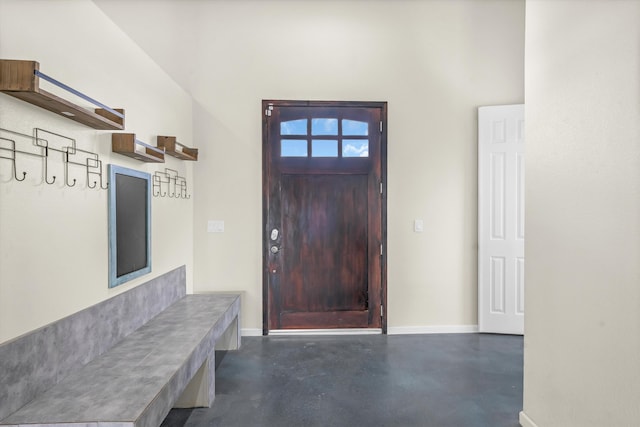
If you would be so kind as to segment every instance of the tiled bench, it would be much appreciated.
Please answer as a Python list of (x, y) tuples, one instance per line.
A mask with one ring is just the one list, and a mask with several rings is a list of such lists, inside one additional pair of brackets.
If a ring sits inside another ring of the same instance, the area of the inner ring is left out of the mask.
[[(179, 297), (166, 308), (102, 353), (83, 365), (72, 368), (49, 388), (39, 393), (19, 409), (0, 421), (0, 425), (60, 426), (102, 426), (107, 427), (144, 426), (157, 427), (172, 407), (211, 406), (215, 396), (215, 350), (239, 348), (239, 322), (240, 296), (235, 294), (199, 294)], [(2, 369), (4, 364), (0, 360), (0, 387), (5, 387)], [(132, 302), (145, 303), (133, 297)], [(3, 397), (12, 398), (11, 391)], [(34, 351), (25, 346), (24, 351)], [(42, 367), (32, 366), (37, 371)], [(81, 329), (90, 334), (91, 330)]]

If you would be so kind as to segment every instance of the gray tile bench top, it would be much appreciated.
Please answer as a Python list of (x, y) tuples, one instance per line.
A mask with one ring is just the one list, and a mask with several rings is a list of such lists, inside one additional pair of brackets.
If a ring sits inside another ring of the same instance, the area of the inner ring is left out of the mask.
[(47, 425), (56, 424), (92, 426), (157, 426), (169, 410), (193, 375), (213, 352), (216, 338), (220, 336), (238, 315), (240, 304), (240, 296), (235, 294), (200, 294), (188, 295), (177, 301), (105, 353), (69, 375), (57, 384), (2, 421), (0, 425)]

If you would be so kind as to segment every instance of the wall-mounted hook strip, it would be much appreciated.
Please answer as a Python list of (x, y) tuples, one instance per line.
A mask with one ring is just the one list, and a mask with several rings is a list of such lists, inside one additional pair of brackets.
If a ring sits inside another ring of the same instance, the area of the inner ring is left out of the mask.
[[(97, 158), (97, 154), (91, 153), (96, 155), (96, 158), (86, 157), (86, 163), (87, 185), (90, 188), (96, 188), (98, 184), (98, 181), (93, 181), (93, 185), (90, 184), (90, 179), (91, 175), (98, 175), (100, 184), (100, 189), (107, 190), (109, 183), (104, 184), (102, 169), (102, 161)], [(97, 169), (97, 171), (93, 171), (90, 169)]]
[[(22, 181), (26, 180), (27, 171), (22, 172), (22, 178), (19, 177), (17, 161), (21, 155), (37, 157), (42, 159), (42, 181), (50, 185), (56, 183), (56, 175), (50, 174), (50, 154), (60, 153), (62, 162), (64, 166), (64, 185), (71, 187), (77, 185), (77, 179), (71, 176), (70, 166), (74, 165), (84, 167), (86, 174), (87, 188), (108, 189), (106, 176), (103, 171), (103, 164), (97, 153), (77, 148), (76, 140), (67, 136), (40, 128), (33, 128), (33, 136), (7, 129), (0, 128), (0, 158), (11, 161), (13, 180)], [(35, 151), (29, 151), (16, 149), (21, 144), (17, 139), (30, 140), (30, 147), (35, 147)]]
[(165, 172), (169, 177), (169, 181), (173, 180), (173, 192), (169, 192), (169, 197), (172, 198), (177, 198), (176, 185), (178, 177), (178, 171), (169, 168), (165, 168)]
[(17, 171), (16, 161), (16, 157), (15, 140), (10, 139), (2, 137), (0, 137), (0, 140), (7, 141), (11, 143), (11, 148), (0, 147), (0, 151), (6, 151), (10, 153), (10, 157), (0, 155), (0, 159), (11, 160), (12, 166), (13, 178), (18, 181), (25, 181), (27, 172), (22, 171), (22, 179), (18, 178)]
[(162, 187), (163, 182), (161, 176), (162, 172), (156, 171), (153, 176), (153, 182), (152, 180), (153, 190), (153, 195), (156, 197), (164, 197), (166, 196), (166, 192), (162, 192), (161, 186)]
[(181, 177), (179, 177), (180, 179), (180, 184), (179, 182), (180, 188), (180, 197), (184, 199), (188, 199), (192, 196), (188, 195), (187, 194), (187, 183), (185, 178)]
[(70, 182), (70, 165), (79, 166), (85, 168), (86, 182), (87, 187), (91, 189), (99, 188), (100, 189), (108, 189), (108, 182), (105, 186), (106, 178), (103, 172), (103, 163), (99, 158), (97, 153), (81, 149), (77, 147), (76, 140), (67, 136), (40, 128), (34, 128), (36, 138), (43, 134), (47, 135), (50, 140), (62, 140), (62, 146), (58, 148), (51, 147), (47, 142), (47, 149), (56, 151), (62, 153), (63, 163), (64, 163), (65, 183), (68, 187), (74, 187), (77, 181), (75, 177)]
[[(46, 140), (26, 134), (3, 128), (0, 128), (0, 134), (6, 134), (7, 136), (0, 136), (0, 141), (5, 141), (10, 143), (10, 147), (3, 146), (0, 142), (0, 152), (6, 153), (6, 155), (0, 155), (0, 159), (10, 160), (12, 163), (12, 174), (14, 179), (18, 181), (24, 181), (28, 172), (24, 171), (22, 173), (22, 178), (18, 178), (17, 163), (18, 154), (40, 158), (45, 162), (48, 155), (48, 151), (47, 149), (48, 143)], [(29, 140), (32, 146), (38, 147), (38, 152), (27, 151), (17, 149), (17, 139)], [(42, 180), (48, 183), (53, 183), (55, 180), (55, 175), (50, 182), (46, 174), (46, 162), (45, 164), (45, 172)], [(10, 134), (11, 138), (8, 137)]]
[[(187, 194), (187, 187), (186, 178), (180, 176), (178, 171), (166, 167), (164, 171), (155, 171), (153, 177), (153, 195), (156, 197), (161, 197), (178, 198), (187, 199), (191, 197)], [(164, 192), (162, 186), (165, 185), (166, 190)]]
[[(55, 181), (56, 177), (54, 176), (50, 183), (48, 178), (49, 156), (50, 152), (57, 152), (61, 154), (63, 162), (65, 165), (64, 176), (65, 174), (65, 185), (72, 187), (76, 184), (75, 178), (71, 184), (69, 181), (69, 172), (68, 168), (69, 152), (75, 152), (76, 143), (75, 139), (53, 132), (40, 128), (34, 128), (34, 135), (36, 138), (36, 144), (44, 147), (46, 154), (44, 158), (45, 182), (52, 185)], [(61, 139), (70, 144), (57, 148), (51, 145), (50, 141)], [(42, 134), (46, 134), (47, 138), (40, 137)], [(44, 141), (44, 144), (39, 143), (39, 141)]]

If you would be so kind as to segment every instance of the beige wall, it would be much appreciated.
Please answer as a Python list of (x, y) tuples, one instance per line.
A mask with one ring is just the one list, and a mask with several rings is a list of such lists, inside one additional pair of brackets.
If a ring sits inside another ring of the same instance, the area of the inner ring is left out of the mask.
[[(523, 102), (524, 2), (352, 1), (298, 1), (294, 8), (291, 1), (213, 2), (201, 34), (202, 52), (192, 92), (199, 104), (195, 114), (195, 134), (202, 138), (209, 135), (213, 148), (195, 172), (199, 190), (195, 215), (195, 289), (239, 288), (246, 292), (243, 316), (245, 328), (261, 328), (261, 99), (367, 100), (388, 102), (388, 314), (390, 332), (401, 332), (403, 327), (477, 324), (476, 260), (477, 252), (476, 107), (480, 105)], [(226, 219), (229, 230), (223, 235), (205, 234), (205, 223), (208, 218)], [(413, 219), (424, 219), (425, 231), (421, 234), (412, 233)]]
[(527, 148), (526, 219), (526, 284), (524, 409), (521, 421), (525, 427), (568, 427), (637, 426), (640, 422), (640, 210), (640, 1), (536, 1), (526, 1), (526, 129)]
[[(481, 105), (523, 103), (524, 1), (500, 0), (412, 1), (286, 1), (155, 1), (152, 9), (146, 0), (2, 2), (2, 56), (36, 57), (51, 74), (73, 83), (105, 102), (126, 107), (129, 127), (148, 140), (162, 132), (193, 134), (193, 144), (201, 149), (201, 160), (194, 165), (193, 207), (154, 200), (154, 259), (158, 274), (174, 264), (189, 263), (193, 252), (193, 290), (243, 290), (243, 327), (250, 333), (262, 327), (261, 220), (261, 99), (375, 100), (389, 102), (388, 258), (389, 324), (391, 332), (416, 331), (445, 325), (464, 326), (477, 324), (476, 108)], [(74, 246), (68, 236), (54, 261), (38, 261), (47, 267), (25, 276), (23, 270), (3, 258), (0, 291), (7, 305), (17, 304), (5, 317), (12, 320), (16, 311), (23, 313), (8, 336), (43, 323), (29, 320), (32, 312), (47, 312), (50, 319), (106, 297), (106, 239), (97, 226), (106, 227), (104, 208), (97, 205), (82, 217)], [(60, 193), (40, 185), (28, 199), (29, 203), (44, 204), (42, 193), (60, 194), (74, 203), (47, 203), (47, 211), (66, 205), (82, 213), (80, 205), (88, 196), (105, 203), (97, 194), (62, 189)], [(66, 229), (24, 222), (21, 231), (13, 231), (2, 216), (2, 237), (28, 235), (23, 251), (32, 251), (43, 239), (37, 235)], [(96, 146), (108, 158), (108, 138), (99, 132), (74, 127), (72, 122), (61, 120), (65, 131), (95, 134)], [(183, 95), (131, 41), (136, 42), (194, 98), (188, 106)], [(57, 260), (78, 257), (86, 261), (82, 271), (67, 272)], [(22, 110), (58, 123), (59, 119), (2, 98), (22, 118)], [(225, 220), (224, 234), (206, 233), (208, 219)], [(424, 219), (425, 233), (412, 233), (414, 218)], [(166, 212), (165, 222), (175, 225), (157, 231), (160, 212)], [(84, 66), (104, 78), (81, 77)], [(1, 203), (17, 185), (5, 184)], [(98, 11), (105, 11), (127, 35), (122, 33)], [(30, 16), (35, 25), (25, 26), (16, 17)], [(120, 157), (117, 163), (152, 169)], [(176, 225), (194, 228), (189, 238)], [(75, 45), (64, 41), (82, 35)], [(192, 128), (185, 125), (193, 110)], [(166, 211), (155, 208), (158, 203), (166, 204)], [(10, 251), (3, 242), (2, 257)], [(66, 290), (48, 286), (49, 280)], [(181, 222), (192, 213), (193, 222)], [(33, 31), (42, 38), (26, 37)], [(175, 102), (157, 98), (171, 96)]]
[[(51, 174), (58, 176), (55, 185), (42, 184), (41, 163), (19, 155), (17, 168), (28, 171), (26, 182), (11, 181), (11, 162), (0, 159), (0, 343), (105, 299), (183, 264), (187, 264), (188, 286), (192, 287), (193, 258), (192, 201), (152, 198), (152, 273), (109, 291), (108, 283), (107, 192), (87, 189), (83, 168), (75, 167), (70, 170), (79, 183), (73, 188), (64, 188), (61, 155), (51, 155)], [(140, 140), (155, 143), (155, 135), (176, 135), (187, 145), (192, 143), (191, 98), (90, 1), (1, 0), (0, 5), (0, 58), (40, 61), (41, 71), (111, 106), (125, 108), (127, 131), (136, 133)], [(111, 163), (152, 173), (165, 166), (178, 170), (193, 183), (191, 165), (171, 159), (161, 166), (152, 166), (111, 153), (110, 131), (97, 131), (0, 93), (0, 127), (28, 134), (38, 127), (75, 138), (79, 148), (99, 153), (106, 175), (106, 164)], [(22, 149), (28, 149), (29, 142), (20, 140)], [(49, 90), (51, 86), (44, 83), (41, 88)], [(86, 101), (76, 100), (81, 105), (89, 105)]]
[[(94, 0), (194, 97), (194, 137), (207, 143), (195, 170), (196, 190), (194, 224), (195, 254), (194, 290), (243, 290), (243, 328), (256, 332), (262, 327), (261, 218), (261, 99), (366, 100), (389, 102), (388, 256), (389, 326), (392, 333), (443, 325), (477, 325), (476, 257), (477, 253), (476, 107), (483, 105), (523, 103), (524, 31), (524, 1), (418, 1), (310, 0), (296, 3), (287, 0), (197, 1), (159, 1), (152, 11), (146, 1)], [(208, 234), (205, 227), (208, 219), (225, 220), (225, 234)], [(167, 31), (151, 33), (139, 25), (142, 15)], [(412, 223), (416, 217), (425, 220), (425, 233), (413, 234)]]

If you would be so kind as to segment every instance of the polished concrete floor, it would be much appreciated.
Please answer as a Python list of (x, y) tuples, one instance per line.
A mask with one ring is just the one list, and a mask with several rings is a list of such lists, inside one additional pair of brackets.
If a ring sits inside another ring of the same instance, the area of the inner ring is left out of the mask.
[(366, 427), (388, 426), (399, 427), (518, 427), (518, 414), (522, 407), (523, 339), (518, 336), (481, 334), (389, 335), (317, 337), (244, 337), (241, 350), (226, 353), (216, 370), (216, 399), (213, 407), (171, 411), (162, 426), (287, 427), (333, 426)]

